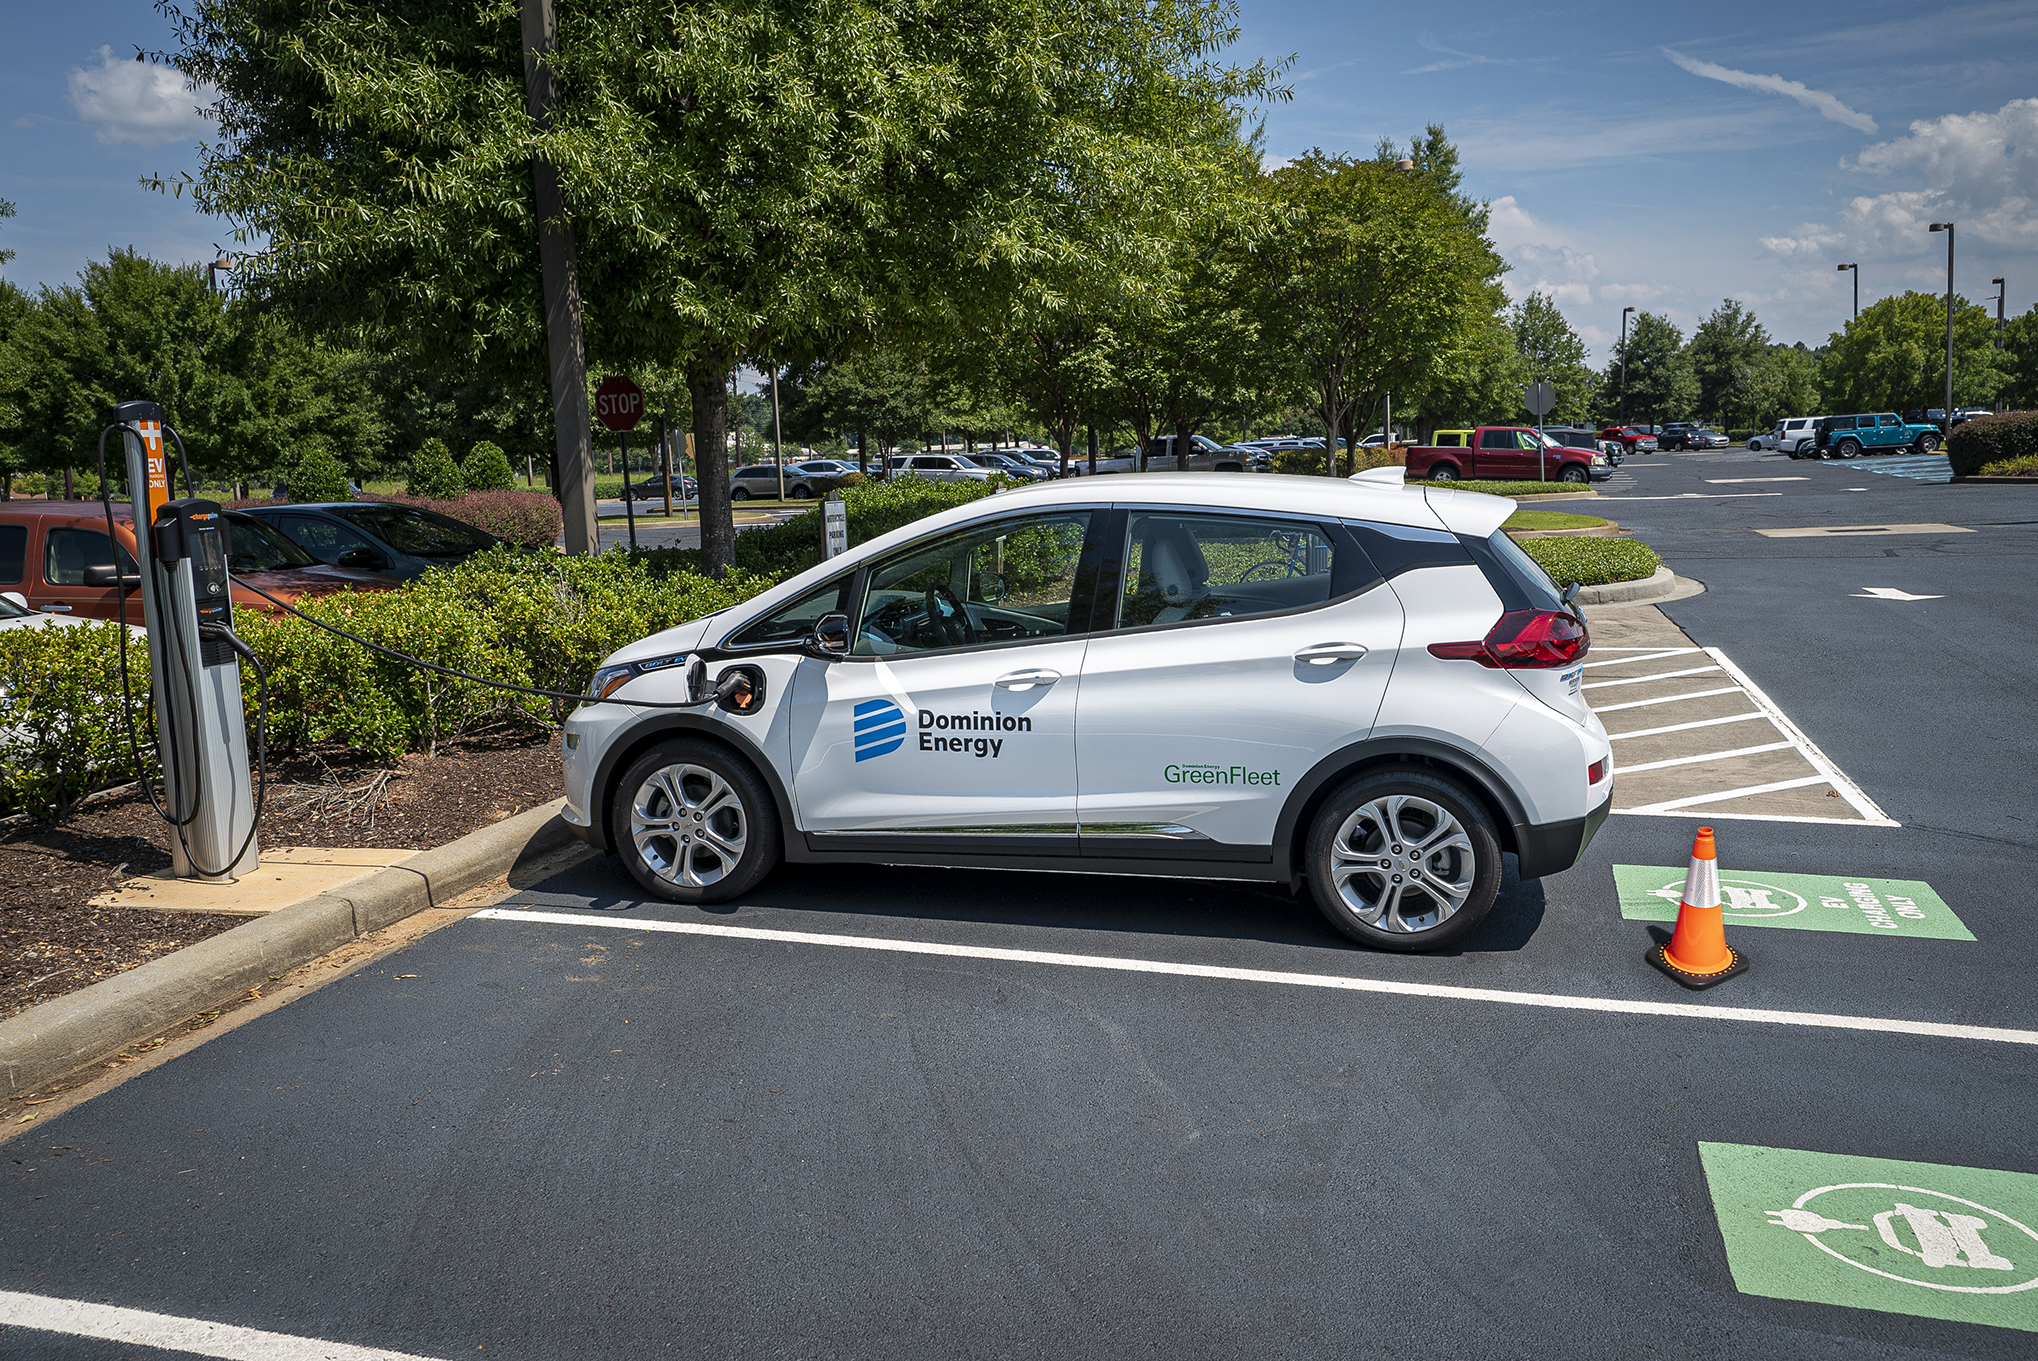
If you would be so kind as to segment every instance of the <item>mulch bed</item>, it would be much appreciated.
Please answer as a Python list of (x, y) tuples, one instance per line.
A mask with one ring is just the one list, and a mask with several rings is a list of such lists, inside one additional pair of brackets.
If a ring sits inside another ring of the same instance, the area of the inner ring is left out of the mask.
[[(169, 832), (139, 790), (80, 807), (63, 820), (0, 827), (0, 1018), (79, 989), (246, 922), (246, 917), (93, 907), (88, 902), (128, 878), (168, 867)], [(442, 749), (432, 757), (408, 756), (393, 767), (318, 752), (272, 769), (259, 834), (263, 846), (434, 848), (561, 794), (558, 737), (513, 733), (479, 737)]]

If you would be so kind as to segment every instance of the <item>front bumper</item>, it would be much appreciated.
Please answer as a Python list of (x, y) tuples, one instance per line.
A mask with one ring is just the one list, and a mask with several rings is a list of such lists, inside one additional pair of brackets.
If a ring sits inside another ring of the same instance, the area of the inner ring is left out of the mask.
[(1610, 783), (1604, 800), (1584, 817), (1540, 825), (1516, 825), (1513, 830), (1517, 847), (1519, 877), (1523, 880), (1539, 878), (1568, 869), (1580, 859), (1592, 839), (1610, 814), (1613, 795)]

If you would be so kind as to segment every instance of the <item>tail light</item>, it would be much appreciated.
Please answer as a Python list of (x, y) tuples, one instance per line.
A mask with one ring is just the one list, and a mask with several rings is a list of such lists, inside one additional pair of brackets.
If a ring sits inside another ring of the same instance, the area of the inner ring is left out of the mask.
[(1588, 785), (1597, 784), (1606, 778), (1609, 770), (1610, 758), (1604, 757), (1588, 766)]
[(1482, 641), (1429, 644), (1428, 652), (1441, 659), (1473, 660), (1492, 669), (1544, 669), (1564, 666), (1582, 657), (1590, 643), (1585, 626), (1571, 614), (1548, 610), (1516, 610), (1505, 613)]

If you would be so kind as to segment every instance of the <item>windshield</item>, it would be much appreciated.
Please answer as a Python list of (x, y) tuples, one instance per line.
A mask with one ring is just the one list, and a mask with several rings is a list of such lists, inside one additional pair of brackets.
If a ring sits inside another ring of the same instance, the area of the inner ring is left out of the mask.
[(401, 505), (354, 506), (333, 509), (332, 513), (379, 538), (401, 552), (423, 558), (446, 559), (457, 558), (489, 548), (497, 542), (493, 537), (447, 516), (418, 507)]
[(231, 544), (230, 569), (237, 574), (285, 570), (316, 566), (317, 560), (269, 524), (253, 516), (227, 512)]

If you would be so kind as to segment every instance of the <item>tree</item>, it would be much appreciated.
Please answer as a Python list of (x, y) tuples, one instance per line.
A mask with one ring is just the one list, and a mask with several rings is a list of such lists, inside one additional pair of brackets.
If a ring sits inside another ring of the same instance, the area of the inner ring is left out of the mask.
[(345, 501), (351, 498), (347, 470), (330, 450), (321, 444), (308, 449), (289, 472), (286, 481), (290, 499), (300, 504), (310, 504)]
[(1819, 361), (1801, 342), (1795, 345), (1775, 345), (1768, 348), (1755, 365), (1752, 385), (1751, 428), (1768, 429), (1781, 419), (1804, 416), (1817, 411), (1819, 402)]
[(1598, 379), (1586, 363), (1586, 347), (1551, 298), (1532, 290), (1516, 304), (1509, 314), (1509, 326), (1526, 382), (1547, 381), (1556, 391), (1557, 405), (1545, 420), (1567, 426), (1588, 420)]
[(425, 441), (410, 460), (406, 490), (409, 495), (434, 499), (451, 499), (460, 496), (466, 489), (460, 471), (443, 441), (433, 438)]
[(1267, 176), (1276, 223), (1255, 281), (1263, 305), (1262, 334), (1283, 337), (1293, 371), (1313, 389), (1328, 447), (1326, 465), (1334, 469), (1339, 440), (1348, 436), (1352, 410), (1370, 408), (1391, 390), (1419, 391), (1435, 371), (1438, 357), (1456, 348), (1490, 308), (1490, 286), (1506, 268), (1488, 240), (1437, 179), (1401, 172), (1380, 164), (1312, 151)]
[[(1826, 408), (1835, 412), (1917, 411), (1940, 407), (1945, 400), (1946, 304), (1943, 296), (1910, 291), (1876, 301), (1831, 338), (1820, 369)], [(1955, 406), (1982, 405), (1991, 401), (2002, 384), (2004, 353), (1994, 349), (1994, 324), (1986, 309), (1956, 296), (1954, 309), (1955, 337)]]
[(2031, 310), (2008, 321), (2004, 328), (2001, 366), (2005, 374), (2005, 384), (1999, 395), (2014, 410), (2038, 409), (2038, 305)]
[(1769, 335), (1753, 314), (1735, 299), (1726, 299), (1695, 329), (1687, 351), (1698, 390), (1698, 411), (1729, 426), (1737, 424), (1736, 418), (1752, 423), (1759, 405), (1759, 370), (1770, 349)]
[(472, 446), (460, 469), (461, 479), (466, 489), (480, 491), (500, 491), (514, 489), (514, 475), (504, 451), (497, 445), (488, 441), (481, 441)]
[(1519, 419), (1521, 409), (1521, 386), (1529, 381), (1528, 367), (1516, 348), (1515, 333), (1497, 306), (1464, 334), (1459, 343), (1436, 356), (1428, 381), (1408, 407), (1418, 418), (1426, 436), (1440, 428), (1470, 427)]
[(1623, 405), (1627, 416), (1644, 423), (1653, 424), (1689, 418), (1698, 397), (1698, 386), (1680, 330), (1666, 318), (1645, 312), (1637, 314), (1635, 325), (1628, 334), (1625, 352), (1625, 400), (1621, 401), (1622, 354), (1617, 351), (1607, 373), (1607, 386), (1613, 390), (1617, 412)]
[[(442, 372), (477, 366), (541, 374), (543, 328), (529, 164), (539, 156), (558, 170), (579, 262), (590, 356), (613, 364), (670, 363), (686, 369), (697, 450), (725, 447), (728, 375), (746, 358), (799, 365), (897, 316), (943, 310), (979, 320), (1009, 310), (1016, 277), (1084, 255), (1081, 232), (1123, 233), (1111, 215), (1193, 191), (1209, 148), (1178, 135), (1184, 124), (1266, 92), (1268, 71), (1228, 67), (1212, 55), (1237, 36), (1227, 0), (1181, 6), (1110, 0), (1079, 6), (972, 0), (923, 9), (865, 1), (721, 0), (676, 7), (662, 0), (563, 0), (552, 60), (564, 98), (543, 130), (525, 116), (521, 35), (516, 7), (427, 0), (396, 8), (288, 0), (214, 0), (179, 16), (179, 69), (218, 88), (219, 142), (204, 152), (194, 194), (269, 246), (256, 282), (302, 317), (405, 333)], [(702, 462), (703, 561), (714, 572), (730, 560), (734, 532), (722, 463)]]

